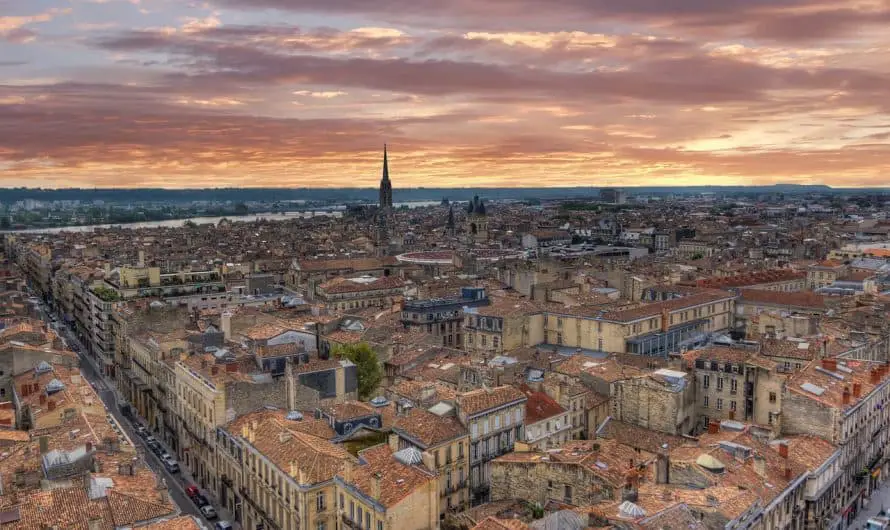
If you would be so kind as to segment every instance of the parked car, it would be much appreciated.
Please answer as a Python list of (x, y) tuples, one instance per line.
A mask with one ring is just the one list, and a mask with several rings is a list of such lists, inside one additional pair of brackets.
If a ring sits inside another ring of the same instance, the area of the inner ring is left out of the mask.
[(135, 431), (137, 435), (143, 438), (145, 438), (149, 436), (147, 429), (145, 429), (145, 427), (141, 425), (137, 425), (135, 428)]
[(185, 488), (185, 492), (187, 496), (191, 499), (195, 499), (193, 498), (201, 493), (200, 492), (199, 488), (195, 485), (190, 485)]
[(207, 519), (210, 520), (216, 519), (218, 516), (213, 506), (212, 506), (208, 505), (202, 506), (200, 509), (201, 514)]
[(232, 524), (230, 522), (226, 521), (218, 521), (214, 526), (214, 530), (232, 530), (233, 528)]
[(209, 501), (204, 495), (199, 493), (200, 494), (195, 495), (192, 499), (196, 506), (200, 508), (209, 505)]
[(180, 470), (178, 462), (172, 459), (164, 460), (163, 463), (165, 467), (168, 472), (174, 474), (179, 472)]

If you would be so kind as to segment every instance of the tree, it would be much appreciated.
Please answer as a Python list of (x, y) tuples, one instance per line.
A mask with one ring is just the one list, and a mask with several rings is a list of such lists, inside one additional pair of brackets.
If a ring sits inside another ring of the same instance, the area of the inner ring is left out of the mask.
[(359, 398), (366, 400), (374, 397), (373, 395), (382, 379), (382, 370), (376, 354), (369, 344), (363, 342), (361, 343), (344, 345), (336, 347), (333, 351), (334, 355), (348, 359), (355, 364), (357, 368), (358, 388)]

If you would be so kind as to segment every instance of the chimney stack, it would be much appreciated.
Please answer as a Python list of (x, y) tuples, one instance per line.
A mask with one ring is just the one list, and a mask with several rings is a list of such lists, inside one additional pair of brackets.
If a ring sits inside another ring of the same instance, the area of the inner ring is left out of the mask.
[(373, 474), (371, 484), (371, 495), (375, 500), (379, 500), (381, 495), (381, 484), (382, 474), (378, 472)]
[(881, 377), (880, 370), (879, 368), (872, 368), (870, 371), (870, 384), (874, 385), (878, 385), (880, 382)]
[(755, 472), (761, 477), (766, 479), (766, 462), (764, 457), (760, 455), (755, 455), (753, 458), (753, 464)]
[(787, 443), (783, 442), (779, 444), (778, 445), (779, 456), (787, 460), (789, 452), (788, 451), (788, 447)]
[(355, 463), (350, 459), (346, 459), (344, 462), (342, 471), (343, 473), (343, 479), (345, 483), (352, 484), (354, 479), (353, 475)]
[(221, 330), (224, 335), (224, 339), (227, 341), (231, 339), (231, 322), (232, 312), (226, 311), (221, 314), (220, 320), (220, 324)]
[(662, 332), (668, 332), (670, 325), (669, 321), (670, 317), (669, 312), (667, 308), (662, 310), (661, 321)]
[(669, 478), (670, 474), (670, 460), (668, 455), (659, 453), (657, 456), (656, 467), (656, 484), (669, 484), (670, 480)]
[(851, 395), (849, 386), (845, 386), (843, 390), (842, 397), (842, 404), (845, 405), (849, 405), (851, 400)]
[(832, 371), (833, 372), (837, 371), (837, 362), (835, 358), (822, 358), (822, 367), (826, 370)]
[(41, 393), (39, 397), (39, 403), (41, 404), (45, 404), (47, 399), (45, 394)]
[(854, 399), (855, 398), (859, 398), (861, 395), (862, 387), (861, 383), (857, 382), (854, 382), (853, 385), (853, 390), (852, 390)]
[(790, 481), (792, 477), (792, 471), (790, 467), (787, 462), (786, 462), (784, 470), (784, 474), (785, 480), (789, 480)]
[(211, 368), (211, 375), (214, 376), (218, 375), (219, 371), (219, 369), (217, 365), (215, 363)]
[(708, 433), (711, 434), (715, 434), (719, 433), (720, 429), (720, 422), (716, 420), (710, 420), (708, 427)]
[(55, 400), (51, 399), (52, 400), (49, 400), (47, 404), (49, 412), (50, 411), (54, 411), (56, 407), (56, 403)]

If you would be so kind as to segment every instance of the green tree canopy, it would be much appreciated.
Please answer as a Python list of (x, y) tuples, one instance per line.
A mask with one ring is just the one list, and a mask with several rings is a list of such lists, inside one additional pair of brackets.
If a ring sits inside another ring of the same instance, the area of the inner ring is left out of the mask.
[(358, 388), (359, 398), (365, 400), (372, 398), (374, 393), (382, 380), (382, 370), (376, 354), (369, 344), (363, 342), (361, 343), (338, 346), (333, 350), (333, 354), (347, 359), (354, 363), (357, 368)]

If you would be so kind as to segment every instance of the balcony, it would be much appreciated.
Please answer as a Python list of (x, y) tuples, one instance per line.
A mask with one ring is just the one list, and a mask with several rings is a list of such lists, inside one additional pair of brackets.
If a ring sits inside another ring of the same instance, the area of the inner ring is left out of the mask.
[(356, 522), (349, 518), (348, 514), (343, 513), (341, 516), (341, 520), (343, 524), (343, 528), (357, 529), (361, 530), (361, 523)]

